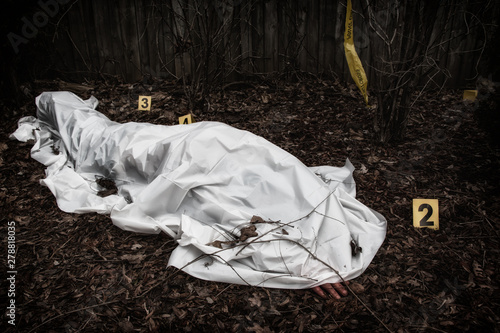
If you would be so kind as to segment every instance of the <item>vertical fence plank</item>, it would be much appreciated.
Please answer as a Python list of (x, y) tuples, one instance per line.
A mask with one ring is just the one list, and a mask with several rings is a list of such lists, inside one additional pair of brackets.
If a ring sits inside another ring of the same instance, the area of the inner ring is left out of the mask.
[(107, 37), (108, 48), (111, 48), (112, 52), (108, 60), (114, 62), (117, 67), (117, 71), (114, 73), (119, 75), (123, 78), (126, 78), (128, 73), (129, 63), (124, 43), (124, 38), (126, 38), (122, 31), (122, 22), (120, 14), (116, 5), (106, 0), (106, 20), (104, 28), (108, 30), (103, 29), (102, 34)]
[(239, 18), (239, 22), (241, 34), (241, 69), (244, 74), (248, 74), (252, 72), (251, 66), (252, 46), (252, 29), (251, 20), (253, 5), (254, 1), (243, 1), (241, 5), (240, 13)]
[(96, 58), (94, 65), (98, 73), (113, 73), (115, 70), (113, 62), (114, 54), (116, 52), (113, 46), (110, 42), (110, 30), (114, 27), (107, 21), (108, 15), (108, 5), (104, 2), (89, 3), (92, 5), (93, 19), (88, 21), (95, 21), (93, 25), (94, 29), (90, 29), (90, 22), (85, 25), (89, 28), (88, 30), (93, 32), (91, 37), (94, 42), (93, 43), (87, 42), (91, 49), (95, 51), (91, 58), (92, 59)]
[[(85, 63), (88, 73), (94, 73), (100, 71), (105, 63), (103, 55), (105, 54), (100, 48), (106, 41), (106, 34), (99, 34), (97, 30), (96, 20), (98, 20), (96, 9), (96, 4), (92, 3), (89, 3), (87, 8), (91, 10), (91, 12), (96, 14), (87, 16), (88, 11), (82, 12), (82, 25), (79, 32), (84, 39), (79, 45), (79, 51), (81, 52), (82, 56), (86, 58)], [(102, 69), (105, 71), (112, 71), (113, 67), (109, 67)], [(104, 50), (108, 51), (105, 47)]]
[(333, 64), (334, 72), (343, 78), (347, 69), (346, 64), (344, 48), (343, 44), (344, 40), (345, 21), (346, 15), (346, 8), (342, 1), (337, 2), (336, 10), (335, 35), (335, 43), (334, 66)]
[(279, 67), (278, 64), (278, 48), (277, 44), (278, 38), (278, 29), (277, 0), (266, 0), (264, 6), (264, 33), (265, 31), (264, 50), (265, 63), (264, 72), (270, 72), (277, 71)]
[(306, 45), (307, 33), (307, 20), (308, 12), (307, 14), (308, 5), (308, 1), (302, 0), (297, 0), (297, 6), (296, 17), (298, 46), (298, 64), (301, 70), (306, 70), (307, 65), (307, 57), (308, 57)]
[(290, 2), (280, 1), (277, 4), (278, 26), (279, 26), (278, 33), (278, 47), (277, 51), (279, 64), (278, 65), (278, 71), (288, 73), (288, 71), (292, 69), (294, 65), (293, 52), (289, 49), (295, 34), (295, 25), (291, 19), (290, 11)]
[[(120, 72), (116, 73), (125, 79), (128, 79), (131, 65), (129, 60), (129, 56), (127, 50), (126, 41), (127, 35), (124, 30), (124, 21), (122, 18), (123, 6), (123, 2), (116, 4), (111, 2), (107, 2), (108, 8), (108, 18), (107, 25), (114, 33), (110, 33), (112, 37), (115, 33), (117, 38), (115, 41), (111, 40), (111, 44), (115, 53), (115, 58), (119, 63), (120, 68)], [(109, 31), (107, 34), (108, 38), (110, 37)]]
[(231, 52), (230, 57), (229, 72), (224, 81), (229, 81), (229, 82), (238, 80), (241, 76), (241, 63), (242, 57), (241, 42), (242, 38), (240, 21), (241, 17), (241, 10), (242, 6), (241, 3), (235, 1), (233, 5), (233, 11), (231, 19), (230, 34), (230, 48)]
[[(75, 62), (75, 53), (76, 51), (70, 39), (72, 27), (70, 23), (76, 20), (76, 16), (79, 15), (79, 11), (75, 10), (71, 10), (66, 12), (64, 16), (59, 23), (60, 24), (56, 29), (55, 33), (56, 33), (54, 41), (55, 41), (56, 47), (55, 47), (58, 51), (58, 61), (62, 66), (61, 70), (70, 71), (77, 71), (77, 66)], [(69, 77), (74, 76), (78, 79), (84, 79), (79, 75), (73, 75), (70, 73), (68, 73)]]
[(126, 58), (127, 66), (126, 76), (127, 80), (135, 81), (141, 78), (139, 44), (136, 26), (137, 22), (135, 15), (135, 4), (131, 1), (125, 1), (123, 2), (119, 2), (118, 11), (120, 19), (119, 23), (120, 23), (122, 35), (124, 39), (122, 41)]
[(328, 64), (327, 59), (329, 51), (331, 50), (329, 41), (328, 28), (331, 18), (328, 11), (328, 4), (332, 3), (321, 0), (319, 4), (319, 13), (321, 13), (318, 18), (318, 72), (325, 72), (325, 66)]
[(160, 70), (159, 75), (164, 78), (169, 78), (176, 77), (175, 72), (175, 65), (174, 40), (172, 28), (173, 21), (172, 8), (172, 4), (171, 2), (152, 0), (155, 20), (155, 24), (158, 24), (155, 31), (155, 39), (157, 56), (157, 60), (159, 63)]
[(172, 12), (173, 16), (172, 21), (172, 33), (174, 46), (175, 70), (175, 75), (177, 79), (185, 77), (189, 72), (190, 66), (186, 67), (186, 63), (185, 59), (186, 57), (185, 52), (187, 28), (187, 18), (183, 9), (182, 2), (179, 0), (172, 0)]
[(74, 71), (89, 74), (92, 70), (91, 58), (89, 55), (88, 48), (95, 45), (95, 35), (90, 37), (88, 28), (87, 30), (87, 25), (89, 22), (88, 13), (92, 11), (88, 9), (92, 8), (89, 3), (82, 3), (77, 6), (74, 13), (71, 18), (69, 33), (68, 37), (72, 46), (75, 67)]
[(151, 73), (151, 67), (150, 50), (148, 30), (148, 17), (147, 8), (143, 0), (136, 0), (134, 1), (130, 1), (134, 3), (135, 14), (131, 21), (136, 21), (135, 25), (138, 45), (139, 63), (139, 70), (142, 75), (149, 74)]
[(319, 65), (319, 14), (319, 0), (309, 0), (308, 3), (307, 14), (306, 37), (305, 41), (306, 49), (307, 53), (305, 70), (311, 73), (318, 73)]
[(146, 37), (143, 39), (147, 42), (149, 49), (148, 57), (149, 61), (149, 74), (156, 77), (160, 76), (160, 62), (157, 55), (156, 34), (156, 30), (159, 24), (159, 20), (155, 17), (155, 13), (153, 4), (153, 0), (148, 0), (143, 4), (144, 8), (145, 18), (146, 22), (145, 23)]
[(264, 40), (265, 36), (264, 25), (264, 0), (256, 1), (254, 10), (252, 12), (252, 58), (252, 71), (257, 74), (264, 73)]
[(318, 36), (319, 34), (318, 59), (318, 71), (321, 72), (331, 74), (335, 69), (335, 53), (337, 48), (337, 44), (340, 39), (342, 39), (342, 36), (336, 34), (336, 26), (338, 19), (339, 13), (337, 13), (337, 2), (325, 0), (321, 0), (319, 6), (319, 28)]

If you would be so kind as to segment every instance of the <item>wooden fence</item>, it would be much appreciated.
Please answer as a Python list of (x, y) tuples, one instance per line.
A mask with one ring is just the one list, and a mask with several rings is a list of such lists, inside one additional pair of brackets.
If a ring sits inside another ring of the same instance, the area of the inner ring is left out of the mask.
[[(96, 76), (117, 75), (128, 81), (136, 81), (147, 75), (157, 77), (196, 80), (201, 76), (222, 82), (238, 79), (247, 75), (277, 73), (291, 76), (297, 70), (336, 76), (343, 80), (350, 80), (343, 47), (346, 1), (318, 0), (218, 0), (214, 1), (202, 0), (77, 0), (58, 5), (58, 13), (49, 17), (50, 25), (43, 37), (49, 53), (45, 55), (48, 67), (65, 77), (81, 79)], [(467, 1), (454, 1), (455, 6), (441, 5), (436, 30), (432, 37), (436, 46), (431, 56), (445, 71), (433, 79), (440, 84), (447, 78), (449, 86), (460, 87), (469, 85), (477, 75), (477, 64), (487, 38), (487, 31), (476, 16), (468, 13)], [(378, 53), (377, 44), (370, 40), (377, 36), (368, 23), (367, 0), (353, 0), (355, 46), (370, 80), (376, 73), (372, 64)], [(383, 11), (371, 13), (383, 18)]]

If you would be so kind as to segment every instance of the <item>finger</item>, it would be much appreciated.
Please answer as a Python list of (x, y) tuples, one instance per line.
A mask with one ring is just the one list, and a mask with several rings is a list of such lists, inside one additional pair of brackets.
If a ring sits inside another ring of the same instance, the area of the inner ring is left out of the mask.
[(316, 286), (318, 287), (313, 287), (312, 289), (316, 294), (325, 299), (327, 298), (327, 296), (320, 286)]
[[(334, 283), (333, 286), (333, 288), (335, 288), (337, 292), (344, 296), (347, 296), (348, 292), (346, 288), (340, 283)], [(345, 283), (348, 284), (348, 282)]]
[(328, 294), (332, 296), (336, 299), (340, 299), (341, 297), (337, 291), (336, 290), (334, 286), (334, 285), (328, 283), (321, 286)]

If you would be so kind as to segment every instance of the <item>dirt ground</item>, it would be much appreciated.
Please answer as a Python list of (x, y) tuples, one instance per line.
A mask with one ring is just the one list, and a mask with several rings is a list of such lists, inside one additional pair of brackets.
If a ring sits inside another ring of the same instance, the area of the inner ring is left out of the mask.
[[(86, 99), (92, 94), (100, 100), (99, 111), (119, 122), (134, 121), (173, 125), (186, 113), (187, 104), (182, 87), (170, 82), (153, 81), (142, 84), (130, 84), (93, 82), (80, 85), (69, 85), (62, 82), (35, 82), (32, 87), (32, 98), (23, 107), (11, 111), (0, 129), (0, 193), (2, 257), (8, 259), (8, 226), (15, 223), (15, 285), (3, 277), (0, 298), (5, 301), (15, 300), (15, 327), (9, 324), (8, 311), (2, 313), (0, 326), (4, 332), (128, 332), (151, 331), (222, 332), (459, 332), (495, 332), (499, 330), (500, 297), (499, 292), (500, 150), (473, 115), (478, 103), (463, 104), (461, 91), (427, 92), (413, 105), (406, 140), (385, 146), (377, 143), (373, 135), (373, 110), (365, 108), (357, 92), (350, 87), (317, 78), (305, 78), (294, 83), (272, 82), (231, 84), (222, 91), (209, 95), (201, 109), (194, 112), (195, 121), (216, 120), (258, 134), (293, 154), (309, 166), (322, 165), (341, 166), (348, 157), (356, 168), (357, 199), (381, 213), (388, 219), (387, 237), (376, 257), (364, 274), (352, 281), (350, 295), (340, 300), (323, 300), (309, 290), (278, 290), (210, 282), (196, 279), (166, 265), (176, 243), (164, 234), (145, 236), (123, 231), (112, 225), (108, 216), (93, 214), (68, 214), (59, 210), (50, 191), (38, 183), (44, 176), (44, 167), (29, 157), (31, 144), (9, 140), (8, 135), (14, 131), (21, 116), (35, 115), (34, 97), (45, 90), (73, 90)], [(439, 199), (440, 230), (413, 227), (412, 202), (414, 198)], [(152, 111), (137, 111), (137, 96), (152, 95)], [(7, 293), (14, 286), (15, 298)]]

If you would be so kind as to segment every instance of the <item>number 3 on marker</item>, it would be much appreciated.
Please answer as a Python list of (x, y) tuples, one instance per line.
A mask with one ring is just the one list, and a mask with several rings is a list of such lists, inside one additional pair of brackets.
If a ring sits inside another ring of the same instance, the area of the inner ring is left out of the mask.
[(438, 230), (439, 228), (439, 207), (437, 199), (413, 199), (413, 223), (414, 227), (419, 228), (423, 228), (425, 227)]
[(141, 110), (150, 111), (151, 105), (151, 96), (139, 96), (139, 99), (138, 110)]

